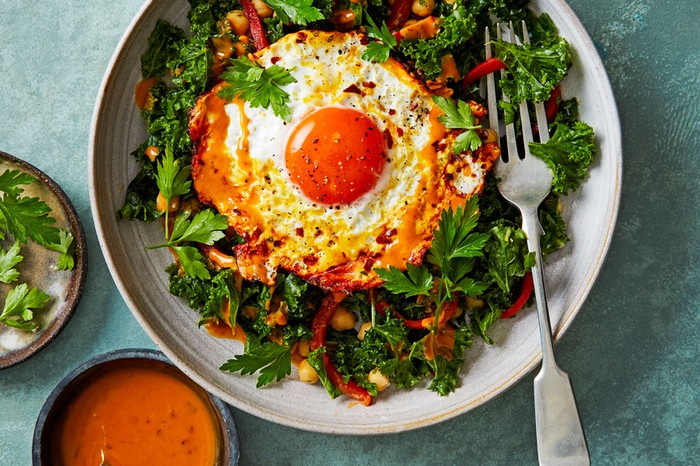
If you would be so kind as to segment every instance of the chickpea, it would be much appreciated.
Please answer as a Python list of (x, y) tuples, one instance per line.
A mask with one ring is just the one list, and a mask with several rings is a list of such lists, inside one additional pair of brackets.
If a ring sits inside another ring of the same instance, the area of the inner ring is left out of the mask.
[(319, 379), (318, 375), (314, 368), (309, 364), (307, 359), (303, 359), (299, 365), (298, 370), (299, 379), (303, 382), (308, 384), (312, 384), (316, 383)]
[(360, 340), (364, 340), (366, 332), (372, 327), (372, 323), (370, 322), (364, 322), (360, 327), (358, 331), (358, 339)]
[(368, 382), (376, 384), (377, 390), (379, 392), (389, 387), (390, 383), (389, 379), (377, 369), (373, 369), (368, 375)]
[(356, 14), (352, 9), (348, 8), (349, 9), (343, 9), (336, 12), (333, 19), (334, 22), (340, 30), (350, 30), (355, 26)]
[(231, 27), (232, 32), (239, 36), (246, 34), (249, 29), (249, 21), (242, 10), (232, 10), (226, 15), (226, 19)]
[(498, 137), (497, 133), (493, 130), (489, 128), (488, 128), (484, 130), (486, 134), (484, 135), (486, 136), (483, 140), (484, 143), (493, 143), (498, 142)]
[(298, 342), (297, 347), (297, 353), (304, 357), (307, 357), (310, 351), (309, 341), (306, 340), (302, 340)]
[[(166, 212), (166, 198), (159, 192), (156, 202), (156, 209), (161, 212)], [(170, 204), (167, 208), (169, 213), (174, 212), (179, 209), (179, 196), (177, 196), (170, 200)]]
[(466, 300), (466, 302), (469, 309), (473, 309), (477, 308), (480, 309), (484, 308), (485, 304), (484, 300), (473, 298), (467, 295)]
[(413, 0), (412, 7), (412, 12), (416, 15), (420, 17), (426, 17), (430, 15), (433, 11), (435, 7), (435, 0)]
[(357, 320), (355, 314), (349, 311), (340, 305), (336, 310), (331, 320), (331, 327), (337, 331), (341, 331), (348, 330), (354, 328)]
[(273, 15), (273, 11), (266, 3), (261, 0), (252, 0), (253, 5), (259, 17), (262, 19), (271, 17)]

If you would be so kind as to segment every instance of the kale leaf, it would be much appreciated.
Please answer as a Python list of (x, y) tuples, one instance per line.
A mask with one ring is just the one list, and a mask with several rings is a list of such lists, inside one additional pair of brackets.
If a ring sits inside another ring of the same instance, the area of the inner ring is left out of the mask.
[(587, 124), (577, 121), (572, 125), (557, 122), (554, 126), (554, 133), (546, 144), (530, 143), (530, 150), (531, 154), (540, 158), (545, 161), (554, 174), (554, 178), (552, 186), (552, 193), (565, 194), (576, 189), (588, 172), (588, 167), (592, 162), (596, 152), (593, 129)]
[(477, 28), (475, 19), (463, 6), (459, 6), (448, 16), (442, 20), (439, 31), (435, 37), (430, 39), (404, 40), (399, 44), (399, 51), (406, 57), (415, 62), (414, 67), (422, 72), (427, 80), (437, 79), (442, 72), (442, 59), (447, 53), (466, 48), (465, 45), (475, 33)]
[(166, 21), (159, 19), (156, 24), (155, 27), (148, 40), (148, 47), (146, 51), (141, 57), (141, 72), (143, 79), (156, 78), (162, 78), (165, 74), (167, 68), (166, 64), (170, 61), (172, 55), (176, 52), (178, 43), (184, 39), (184, 32), (179, 28), (172, 25)]
[(547, 35), (537, 43), (517, 45), (507, 42), (497, 40), (493, 41), (496, 48), (496, 56), (507, 65), (507, 76), (500, 80), (500, 86), (504, 93), (515, 103), (525, 100), (533, 102), (541, 102), (547, 100), (555, 86), (562, 80), (571, 64), (571, 58), (568, 41), (557, 35)]

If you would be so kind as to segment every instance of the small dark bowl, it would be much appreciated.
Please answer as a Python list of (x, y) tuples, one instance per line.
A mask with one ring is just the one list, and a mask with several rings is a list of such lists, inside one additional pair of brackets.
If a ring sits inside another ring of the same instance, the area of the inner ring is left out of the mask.
[(153, 367), (166, 366), (191, 383), (192, 387), (202, 390), (210, 402), (221, 430), (221, 444), (222, 450), (219, 456), (220, 460), (217, 466), (237, 466), (239, 459), (239, 443), (236, 427), (229, 407), (219, 399), (209, 394), (199, 387), (181, 372), (159, 351), (143, 349), (126, 349), (109, 352), (96, 357), (84, 363), (69, 373), (54, 389), (41, 409), (35, 428), (33, 439), (33, 450), (32, 457), (34, 466), (47, 466), (51, 465), (52, 450), (54, 446), (54, 430), (62, 420), (61, 414), (64, 408), (82, 388), (97, 375), (113, 368), (122, 367)]

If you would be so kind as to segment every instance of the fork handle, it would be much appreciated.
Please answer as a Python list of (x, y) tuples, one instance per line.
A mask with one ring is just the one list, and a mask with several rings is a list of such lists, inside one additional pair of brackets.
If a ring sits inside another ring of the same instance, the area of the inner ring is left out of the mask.
[(539, 465), (589, 465), (590, 461), (586, 442), (569, 376), (558, 367), (554, 356), (551, 327), (545, 290), (542, 258), (540, 244), (542, 229), (538, 219), (538, 209), (529, 212), (521, 211), (523, 220), (522, 227), (527, 236), (528, 247), (530, 251), (535, 253), (535, 264), (531, 270), (536, 301), (542, 351), (542, 367), (534, 382), (534, 398)]

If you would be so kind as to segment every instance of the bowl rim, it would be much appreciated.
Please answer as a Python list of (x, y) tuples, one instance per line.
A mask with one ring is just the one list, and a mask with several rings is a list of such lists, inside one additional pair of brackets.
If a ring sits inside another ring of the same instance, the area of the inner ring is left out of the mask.
[(43, 439), (49, 418), (57, 407), (56, 403), (64, 395), (65, 390), (83, 383), (82, 375), (116, 361), (137, 360), (149, 360), (167, 364), (173, 368), (198, 387), (205, 393), (221, 424), (224, 444), (229, 455), (227, 466), (238, 466), (240, 457), (239, 439), (233, 415), (230, 406), (194, 382), (160, 351), (151, 349), (131, 348), (125, 348), (110, 351), (93, 357), (70, 371), (55, 387), (47, 398), (38, 415), (33, 435), (32, 448), (32, 465), (37, 466), (42, 466)]
[(0, 370), (16, 365), (30, 358), (44, 348), (58, 336), (72, 316), (80, 301), (84, 290), (87, 277), (88, 258), (87, 243), (82, 223), (70, 199), (60, 186), (54, 180), (41, 170), (32, 164), (0, 150), (0, 158), (16, 165), (26, 172), (36, 177), (38, 182), (47, 187), (60, 203), (62, 207), (74, 238), (75, 264), (68, 286), (68, 291), (65, 297), (65, 302), (47, 328), (42, 331), (41, 335), (28, 346), (0, 357)]

